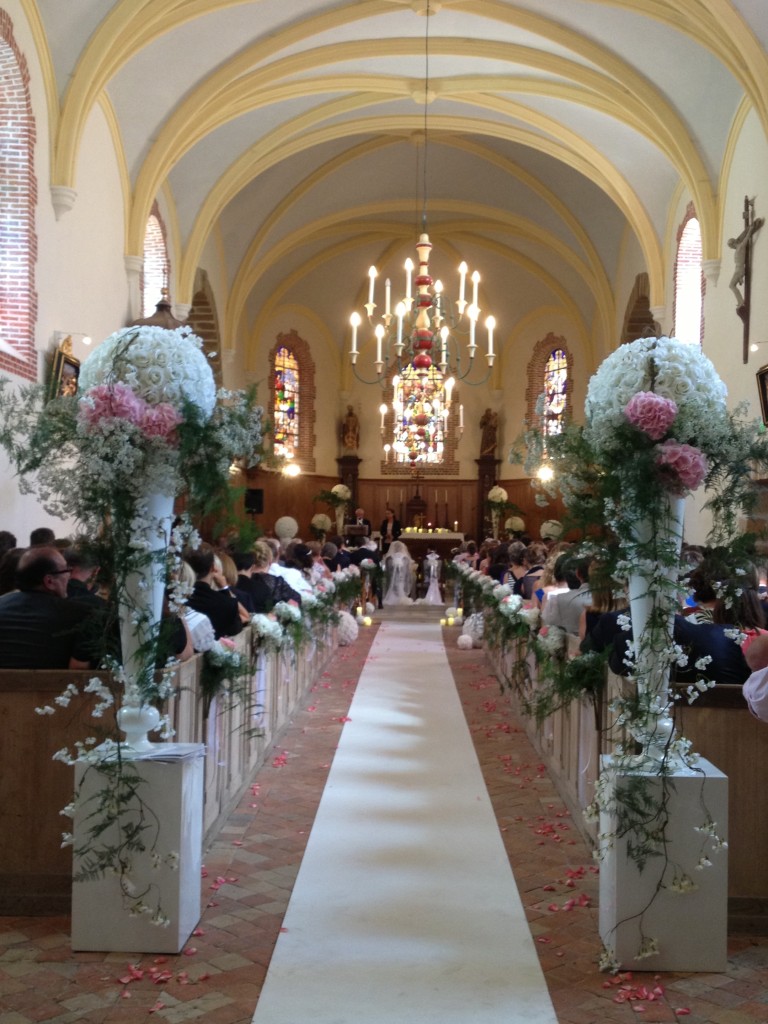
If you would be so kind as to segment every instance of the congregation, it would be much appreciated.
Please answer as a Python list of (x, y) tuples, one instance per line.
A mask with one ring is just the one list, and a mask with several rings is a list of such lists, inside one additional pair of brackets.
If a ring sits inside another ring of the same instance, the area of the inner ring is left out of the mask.
[[(176, 613), (166, 607), (162, 622), (167, 634), (163, 657), (181, 661), (209, 649), (218, 638), (236, 636), (256, 613), (270, 614), (279, 601), (300, 607), (303, 598), (313, 593), (318, 582), (347, 567), (374, 569), (366, 599), (380, 608), (415, 603), (446, 604), (442, 562), (431, 550), (419, 566), (401, 539), (401, 527), (389, 509), (382, 524), (381, 545), (370, 536), (370, 522), (358, 508), (357, 519), (368, 527), (360, 540), (338, 537), (304, 542), (296, 537), (284, 543), (273, 537), (262, 537), (245, 550), (205, 543), (183, 553), (180, 574), (186, 601)], [(88, 668), (103, 665), (105, 656), (119, 658), (120, 646), (117, 612), (109, 603), (110, 585), (108, 568), (100, 565), (92, 546), (77, 539), (58, 539), (48, 527), (32, 530), (27, 547), (20, 547), (10, 532), (0, 530), (0, 668)], [(502, 540), (486, 539), (481, 545), (469, 538), (453, 552), (453, 561), (478, 570), (540, 612), (543, 632), (558, 630), (577, 639), (582, 652), (607, 652), (607, 663), (616, 674), (626, 674), (631, 642), (626, 597), (597, 563), (583, 555), (555, 529), (536, 540), (518, 532)], [(743, 685), (764, 645), (759, 643), (750, 659), (746, 657), (753, 641), (768, 634), (765, 567), (750, 564), (740, 571), (738, 586), (723, 578), (723, 569), (712, 553), (698, 546), (684, 546), (682, 557), (687, 572), (673, 631), (674, 641), (686, 655), (674, 669), (676, 678), (684, 683), (692, 670), (682, 664), (703, 666), (706, 678)]]

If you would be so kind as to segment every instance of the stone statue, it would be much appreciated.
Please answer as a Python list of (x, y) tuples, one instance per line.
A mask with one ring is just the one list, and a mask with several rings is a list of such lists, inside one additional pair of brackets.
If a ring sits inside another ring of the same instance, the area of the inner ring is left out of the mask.
[(480, 421), (481, 434), (480, 455), (495, 455), (497, 446), (498, 418), (498, 414), (489, 408), (487, 408)]
[(341, 437), (343, 446), (346, 450), (354, 451), (358, 449), (359, 445), (359, 420), (355, 413), (352, 405), (348, 405), (346, 414), (342, 423)]
[(728, 239), (728, 246), (734, 250), (734, 272), (728, 286), (735, 296), (737, 301), (737, 312), (741, 313), (745, 306), (745, 299), (740, 287), (745, 283), (747, 267), (747, 254), (752, 242), (752, 238), (764, 224), (764, 218), (754, 218), (754, 197), (750, 200), (745, 196), (744, 228), (738, 237)]

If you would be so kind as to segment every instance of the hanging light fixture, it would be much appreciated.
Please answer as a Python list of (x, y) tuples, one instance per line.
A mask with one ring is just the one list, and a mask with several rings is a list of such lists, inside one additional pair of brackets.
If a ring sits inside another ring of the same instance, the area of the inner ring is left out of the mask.
[[(469, 381), (478, 347), (477, 330), (480, 318), (479, 293), (480, 273), (471, 272), (463, 260), (458, 267), (458, 298), (453, 302), (448, 298), (441, 280), (433, 280), (429, 271), (429, 261), (432, 245), (427, 230), (427, 178), (429, 78), (429, 30), (430, 4), (428, 0), (426, 10), (424, 117), (423, 196), (422, 230), (416, 245), (418, 268), (409, 257), (405, 262), (405, 289), (403, 298), (392, 305), (392, 287), (390, 279), (385, 280), (383, 313), (377, 316), (376, 287), (378, 271), (374, 265), (369, 268), (368, 301), (365, 305), (366, 317), (354, 311), (349, 319), (352, 329), (350, 357), (355, 376), (363, 382), (384, 384), (393, 368), (406, 377), (423, 375), (426, 381), (431, 372), (431, 381), (424, 384), (425, 396), (435, 382), (437, 369), (441, 378), (453, 377), (455, 381), (482, 384), (487, 379), (495, 359), (494, 344), (495, 317), (485, 318), (487, 370), (481, 380)], [(369, 380), (358, 371), (358, 331), (365, 322), (373, 331), (376, 343), (375, 375)], [(447, 408), (451, 405), (448, 391)]]

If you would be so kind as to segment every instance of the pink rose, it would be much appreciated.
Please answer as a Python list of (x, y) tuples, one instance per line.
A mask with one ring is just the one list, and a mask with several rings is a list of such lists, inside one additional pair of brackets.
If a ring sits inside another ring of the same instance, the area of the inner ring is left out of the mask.
[(94, 426), (103, 419), (122, 419), (137, 425), (141, 422), (146, 405), (127, 385), (117, 382), (111, 385), (98, 385), (88, 390), (79, 403), (78, 415), (88, 426)]
[(154, 406), (146, 405), (139, 425), (145, 437), (157, 437), (171, 440), (176, 427), (182, 422), (182, 418), (177, 412), (173, 406), (168, 403), (160, 403)]
[(668, 488), (674, 493), (680, 494), (697, 489), (703, 483), (708, 471), (708, 463), (706, 457), (698, 448), (671, 439), (658, 446), (656, 460)]
[(667, 432), (671, 426), (677, 414), (678, 410), (676, 403), (672, 400), (651, 392), (638, 392), (630, 399), (623, 412), (631, 424), (648, 435), (653, 440), (660, 440)]

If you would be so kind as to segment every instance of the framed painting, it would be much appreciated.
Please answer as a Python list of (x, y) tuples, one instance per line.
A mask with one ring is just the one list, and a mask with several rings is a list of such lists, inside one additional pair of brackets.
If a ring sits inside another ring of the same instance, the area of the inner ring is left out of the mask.
[(54, 353), (49, 395), (50, 399), (67, 396), (72, 396), (76, 394), (80, 369), (80, 361), (72, 355), (71, 342), (67, 338)]

